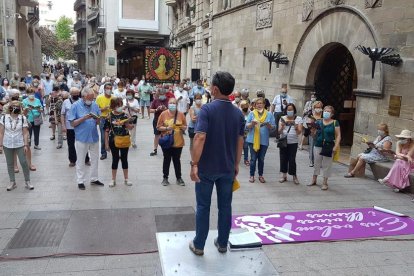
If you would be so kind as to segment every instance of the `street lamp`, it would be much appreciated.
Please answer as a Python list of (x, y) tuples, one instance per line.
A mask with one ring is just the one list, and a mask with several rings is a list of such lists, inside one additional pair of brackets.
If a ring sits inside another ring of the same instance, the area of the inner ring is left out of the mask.
[(22, 19), (22, 17), (20, 13), (16, 13), (9, 15), (5, 15), (6, 18), (16, 18), (17, 16), (18, 19)]

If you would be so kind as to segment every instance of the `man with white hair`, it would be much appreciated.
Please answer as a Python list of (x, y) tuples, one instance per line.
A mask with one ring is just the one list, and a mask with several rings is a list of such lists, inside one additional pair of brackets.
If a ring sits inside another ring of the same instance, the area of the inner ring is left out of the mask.
[(103, 186), (104, 184), (98, 180), (98, 174), (99, 143), (99, 136), (97, 126), (100, 122), (100, 117), (101, 112), (98, 106), (94, 101), (94, 92), (90, 87), (86, 86), (82, 91), (82, 98), (73, 104), (69, 113), (68, 119), (75, 132), (75, 146), (78, 157), (76, 163), (76, 168), (78, 188), (81, 190), (85, 190), (85, 164), (83, 159), (89, 151), (91, 161), (90, 180), (91, 185), (96, 185)]

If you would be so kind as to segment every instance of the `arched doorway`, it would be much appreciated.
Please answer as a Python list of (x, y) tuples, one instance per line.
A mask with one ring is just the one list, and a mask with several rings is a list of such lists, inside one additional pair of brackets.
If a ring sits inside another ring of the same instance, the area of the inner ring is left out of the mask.
[(317, 98), (321, 100), (326, 105), (330, 105), (334, 107), (336, 112), (335, 119), (339, 119), (341, 126), (341, 144), (344, 146), (352, 146), (353, 142), (353, 135), (355, 115), (356, 101), (354, 90), (357, 86), (357, 72), (354, 60), (349, 50), (343, 45), (339, 43), (330, 43), (321, 48), (312, 62), (311, 68), (315, 69), (310, 71), (308, 77), (313, 78), (314, 88)]

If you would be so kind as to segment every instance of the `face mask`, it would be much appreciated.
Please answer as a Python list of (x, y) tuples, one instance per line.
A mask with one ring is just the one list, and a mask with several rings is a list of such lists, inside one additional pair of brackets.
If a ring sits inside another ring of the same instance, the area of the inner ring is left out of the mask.
[(320, 108), (316, 108), (313, 110), (317, 113), (321, 113), (322, 111), (322, 109)]
[(75, 101), (77, 101), (79, 99), (79, 95), (72, 95), (71, 98)]
[(316, 100), (316, 98), (312, 97), (311, 100), (313, 102), (317, 101)]
[(118, 88), (119, 93), (120, 92), (123, 92), (124, 88)]
[(184, 90), (182, 89), (184, 88), (180, 87), (177, 89), (181, 92)]
[(381, 136), (385, 136), (385, 132), (381, 130), (378, 130), (378, 135)]
[(200, 89), (203, 87), (200, 85), (197, 86), (199, 90)]
[(19, 97), (12, 97), (11, 100), (14, 101), (18, 101), (19, 99)]
[(40, 85), (37, 83), (33, 83), (34, 88), (35, 87), (38, 87)]
[(282, 98), (286, 98), (287, 96), (287, 92), (282, 92), (281, 95)]
[(11, 112), (15, 114), (20, 114), (21, 109), (18, 107), (12, 107)]
[(248, 113), (248, 108), (243, 108), (242, 111), (246, 113), (247, 111)]
[(195, 103), (198, 105), (202, 104), (201, 103), (201, 101), (202, 100), (199, 99), (195, 100)]
[(125, 97), (129, 100), (133, 99), (133, 96), (132, 95), (128, 95)]
[(165, 100), (166, 98), (166, 96), (164, 95), (160, 95), (159, 98), (161, 101)]
[(169, 104), (168, 107), (169, 110), (173, 112), (176, 111), (176, 104)]
[(105, 89), (105, 94), (107, 95), (111, 95), (111, 93), (112, 91), (107, 89), (106, 91)]
[(51, 77), (46, 77), (46, 80), (49, 80), (50, 78)]
[(90, 100), (85, 100), (85, 104), (88, 106), (90, 106), (92, 103), (92, 101)]
[(119, 113), (121, 113), (123, 111), (123, 107), (119, 107), (115, 109), (117, 110), (116, 111)]
[(331, 112), (324, 111), (323, 114), (323, 119), (330, 119), (331, 115)]
[(401, 139), (403, 140), (399, 140), (398, 142), (400, 145), (404, 145), (408, 143), (408, 140), (406, 139)]
[(236, 104), (237, 102), (238, 104), (241, 100), (241, 98), (237, 97), (235, 99)]
[(29, 78), (31, 78), (33, 76), (30, 74), (26, 76)]
[(35, 97), (35, 95), (32, 94), (27, 97), (31, 100), (33, 100)]
[(290, 117), (294, 116), (294, 111), (287, 111), (287, 116)]
[(13, 78), (16, 80), (18, 80), (18, 77)]

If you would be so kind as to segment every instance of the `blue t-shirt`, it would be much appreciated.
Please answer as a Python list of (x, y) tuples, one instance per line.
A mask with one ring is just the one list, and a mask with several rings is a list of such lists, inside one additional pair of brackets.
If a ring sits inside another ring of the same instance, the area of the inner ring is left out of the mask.
[(190, 99), (193, 99), (196, 94), (199, 94), (204, 95), (205, 91), (205, 88), (201, 86), (199, 89), (198, 86), (194, 86), (191, 90), (189, 96)]
[(239, 138), (244, 136), (245, 121), (242, 112), (237, 108), (228, 100), (214, 100), (213, 102), (203, 105), (199, 114), (195, 130), (196, 133), (206, 133), (206, 138), (203, 150), (198, 165), (200, 173), (209, 174), (234, 174), (237, 149)]
[[(269, 142), (270, 132), (269, 128), (264, 125), (260, 127), (260, 145), (267, 146), (269, 146)], [(276, 127), (275, 123), (275, 119), (272, 113), (267, 111), (267, 115), (264, 123), (269, 123), (272, 127), (272, 128)], [(254, 132), (255, 128), (252, 128), (248, 130), (248, 134), (246, 138), (246, 142), (251, 143), (255, 142), (254, 141)], [(246, 123), (246, 124), (251, 123), (254, 118), (254, 112), (250, 112), (247, 118)]]
[[(84, 143), (98, 143), (99, 137), (95, 118), (90, 118), (80, 124), (74, 128), (76, 141)], [(82, 117), (92, 112), (98, 116), (100, 116), (101, 112), (98, 106), (95, 102), (92, 102), (91, 106), (87, 106), (83, 100), (84, 99), (80, 99), (73, 104), (69, 112), (68, 117), (68, 121), (72, 122), (73, 121)]]

